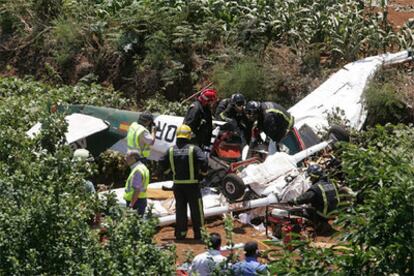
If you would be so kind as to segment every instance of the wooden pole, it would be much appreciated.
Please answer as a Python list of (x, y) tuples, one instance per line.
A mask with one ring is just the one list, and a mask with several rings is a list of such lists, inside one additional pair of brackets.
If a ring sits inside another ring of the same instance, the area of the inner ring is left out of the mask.
[(214, 83), (210, 82), (209, 84), (204, 87), (200, 90), (190, 96), (182, 101), (181, 100), (181, 104), (182, 104), (192, 99), (197, 96), (202, 92), (208, 88)]

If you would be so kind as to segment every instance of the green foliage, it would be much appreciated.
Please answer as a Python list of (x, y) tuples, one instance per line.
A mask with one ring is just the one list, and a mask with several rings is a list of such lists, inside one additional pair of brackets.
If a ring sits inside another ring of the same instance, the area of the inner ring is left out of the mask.
[[(113, 91), (108, 91), (96, 85), (54, 88), (29, 80), (22, 80), (10, 78), (0, 78), (0, 172), (0, 257), (0, 275), (89, 275), (94, 274), (117, 275), (123, 274), (170, 275), (175, 271), (173, 250), (159, 248), (152, 241), (157, 221), (150, 216), (146, 221), (137, 217), (135, 213), (126, 213), (125, 209), (121, 209), (111, 194), (103, 201), (84, 192), (84, 178), (90, 173), (77, 163), (72, 163), (72, 152), (65, 142), (64, 133), (67, 127), (62, 114), (51, 114), (45, 109), (48, 101), (57, 102), (104, 104), (118, 106), (125, 102)], [(99, 212), (104, 212), (107, 242), (103, 243), (100, 239), (102, 229), (92, 229), (91, 223)], [(37, 120), (44, 124), (41, 133), (32, 140), (25, 134), (29, 126)]]
[(265, 76), (262, 68), (256, 60), (243, 60), (234, 64), (230, 68), (219, 66), (215, 71), (212, 78), (215, 85), (223, 98), (230, 97), (230, 95), (239, 91), (245, 95), (249, 99), (266, 99), (266, 93), (263, 88)]
[(345, 269), (353, 267), (372, 274), (381, 274), (398, 273), (402, 275), (409, 275), (413, 273), (413, 260), (414, 244), (413, 239), (414, 215), (413, 211), (414, 205), (414, 169), (413, 165), (414, 155), (412, 144), (414, 133), (412, 126), (401, 125), (395, 126), (387, 125), (385, 126), (378, 126), (365, 132), (360, 136), (358, 145), (343, 145), (341, 156), (343, 169), (346, 177), (346, 182), (355, 190), (360, 190), (360, 196), (364, 198), (363, 204), (357, 205), (352, 213), (344, 215), (342, 219), (345, 225), (352, 230), (347, 239), (357, 247), (353, 249), (357, 253), (366, 252), (364, 263), (360, 260), (361, 254), (350, 255), (343, 265)]
[(78, 54), (83, 43), (80, 30), (81, 26), (74, 22), (70, 20), (59, 18), (54, 23), (54, 27), (50, 34), (51, 36), (50, 45), (57, 63), (62, 67), (66, 67), (69, 62), (71, 62), (75, 55)]
[(390, 78), (386, 75), (392, 75), (399, 79), (398, 75), (392, 72), (380, 72), (369, 86), (364, 93), (364, 97), (368, 112), (366, 123), (367, 126), (373, 126), (376, 124), (381, 124), (392, 123), (394, 124), (407, 122), (409, 118), (409, 108), (404, 102), (403, 97), (392, 82), (387, 80)]
[[(192, 92), (193, 85), (205, 78), (212, 66), (219, 64), (225, 48), (233, 48), (237, 53), (253, 59), (263, 58), (268, 46), (283, 45), (291, 48), (303, 61), (307, 72), (319, 71), (321, 66), (341, 63), (385, 51), (391, 47), (407, 48), (412, 46), (412, 23), (408, 24), (396, 34), (387, 22), (385, 13), (379, 11), (371, 12), (370, 5), (357, 0), (289, 1), (280, 0), (272, 1), (165, 1), (121, 0), (117, 1), (41, 0), (28, 2), (6, 0), (2, 11), (2, 28), (13, 35), (18, 45), (22, 44), (29, 54), (37, 57), (27, 61), (20, 56), (17, 47), (15, 53), (5, 57), (6, 63), (15, 57), (20, 71), (25, 73), (42, 72), (43, 68), (38, 66), (38, 59), (47, 60), (52, 56), (58, 64), (57, 70), (67, 82), (81, 76), (65, 77), (74, 73), (74, 67), (85, 59), (93, 63), (94, 72), (100, 79), (112, 82), (116, 87), (128, 92), (138, 90), (138, 95), (152, 95), (154, 91), (161, 91), (170, 98), (177, 99)], [(228, 90), (246, 88), (250, 93), (263, 81), (260, 73), (259, 79), (233, 85), (220, 84)], [(331, 62), (321, 64), (319, 60), (321, 55), (330, 57)], [(240, 72), (249, 75), (247, 69), (239, 68)], [(270, 99), (276, 93), (269, 93), (265, 98)], [(230, 76), (224, 79), (234, 79)]]
[(8, 35), (12, 34), (16, 27), (17, 22), (17, 18), (13, 16), (10, 12), (2, 12), (0, 9), (0, 29), (2, 34), (4, 35)]
[(330, 275), (338, 273), (338, 269), (335, 265), (337, 260), (337, 254), (342, 253), (340, 247), (331, 249), (332, 248), (323, 249), (312, 247), (310, 245), (310, 241), (293, 240), (287, 245), (273, 244), (270, 249), (265, 252), (265, 256), (269, 259), (272, 260), (269, 265), (269, 270), (272, 275)]
[(340, 154), (343, 161), (343, 170), (347, 175), (347, 184), (355, 190), (366, 190), (364, 189), (376, 190), (381, 187), (392, 187), (396, 181), (400, 179), (400, 174), (409, 173), (414, 159), (414, 154), (411, 143), (414, 136), (412, 127), (404, 125), (393, 126), (389, 124), (385, 126), (378, 126), (360, 134), (356, 141), (358, 145), (346, 145), (345, 150)]
[(127, 178), (130, 170), (124, 159), (124, 156), (120, 153), (115, 151), (107, 150), (100, 155), (97, 161), (99, 169), (99, 171), (96, 177), (96, 183), (103, 183), (104, 180), (108, 184), (117, 185), (113, 187), (124, 187), (125, 181)]
[(34, 0), (32, 4), (33, 5), (33, 9), (37, 18), (45, 22), (49, 21), (59, 16), (61, 12), (63, 4), (63, 0)]
[(337, 153), (342, 163), (342, 170), (345, 176), (345, 183), (359, 193), (358, 197), (361, 202), (340, 213), (336, 222), (342, 231), (339, 237), (344, 241), (337, 243), (334, 247), (322, 249), (310, 247), (308, 241), (294, 241), (287, 246), (273, 246), (267, 253), (269, 259), (273, 260), (270, 265), (271, 273), (298, 275), (388, 275), (392, 274), (407, 275), (412, 275), (414, 267), (414, 242), (413, 238), (414, 220), (414, 170), (413, 166), (414, 154), (412, 147), (414, 132), (412, 126), (400, 125), (395, 126), (387, 125), (377, 127), (361, 133), (355, 140), (356, 144), (342, 144)]
[(178, 102), (176, 102), (168, 101), (165, 97), (160, 94), (155, 94), (154, 96), (144, 101), (142, 105), (143, 109), (144, 109), (150, 112), (155, 113), (172, 115), (181, 116), (185, 116), (186, 112), (188, 108), (188, 103), (186, 104), (182, 104)]

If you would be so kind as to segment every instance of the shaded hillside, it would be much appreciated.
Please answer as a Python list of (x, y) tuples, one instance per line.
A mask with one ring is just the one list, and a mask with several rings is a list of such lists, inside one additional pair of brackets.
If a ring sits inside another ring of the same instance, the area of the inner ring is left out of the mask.
[[(0, 66), (3, 74), (24, 75), (34, 75), (36, 79), (59, 84), (76, 84), (79, 80), (96, 81), (121, 91), (136, 103), (158, 92), (169, 100), (177, 100), (190, 94), (211, 80), (220, 80), (220, 69), (229, 70), (247, 59), (255, 62), (260, 70), (250, 70), (261, 80), (254, 88), (242, 83), (238, 87), (263, 99), (275, 99), (288, 106), (316, 87), (308, 82), (326, 75), (325, 70), (359, 58), (383, 52), (388, 49), (404, 48), (412, 44), (411, 28), (403, 27), (396, 33), (382, 16), (376, 12), (366, 12), (370, 8), (359, 1), (304, 0), (300, 1), (141, 1), (135, 0), (99, 1), (63, 1), (59, 0), (25, 1), (14, 1), (4, 0), (1, 10), (0, 31)], [(222, 83), (214, 83), (229, 94), (232, 87), (223, 87)], [(284, 57), (285, 50), (279, 51), (287, 46), (291, 53)], [(238, 76), (229, 76), (237, 81)]]

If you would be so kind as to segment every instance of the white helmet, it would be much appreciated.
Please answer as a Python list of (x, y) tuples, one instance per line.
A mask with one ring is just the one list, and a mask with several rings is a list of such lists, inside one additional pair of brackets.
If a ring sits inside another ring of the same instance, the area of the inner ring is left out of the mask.
[(73, 160), (76, 161), (92, 161), (93, 159), (90, 154), (90, 152), (86, 149), (76, 149), (74, 152), (73, 156)]

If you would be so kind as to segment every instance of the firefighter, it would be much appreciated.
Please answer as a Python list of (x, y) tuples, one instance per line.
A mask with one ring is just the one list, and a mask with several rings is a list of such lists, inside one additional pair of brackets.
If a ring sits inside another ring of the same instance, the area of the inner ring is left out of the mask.
[(137, 122), (132, 123), (128, 129), (127, 138), (128, 151), (137, 151), (139, 154), (141, 159), (150, 157), (150, 146), (154, 144), (155, 140), (155, 136), (157, 129), (154, 123), (154, 119), (151, 113), (147, 112), (144, 112), (139, 115)]
[(259, 133), (263, 131), (271, 140), (269, 144), (269, 154), (274, 154), (277, 150), (277, 145), (287, 134), (293, 127), (294, 119), (286, 109), (280, 105), (276, 103), (270, 102), (264, 102), (262, 103), (254, 101), (249, 101), (246, 106), (245, 111), (247, 119), (256, 127), (258, 131), (252, 133), (252, 142), (255, 142)]
[(335, 214), (341, 200), (338, 190), (335, 184), (330, 183), (324, 175), (321, 167), (316, 164), (312, 164), (307, 169), (307, 173), (310, 178), (312, 185), (305, 193), (294, 199), (288, 201), (288, 204), (295, 205), (310, 204), (312, 208), (307, 209), (307, 215), (314, 225), (315, 231), (318, 235), (327, 236), (331, 235), (335, 231), (328, 222), (328, 218)]
[(220, 101), (216, 109), (215, 115), (215, 119), (231, 123), (238, 127), (244, 116), (244, 109), (246, 102), (245, 97), (240, 93), (235, 93), (229, 98), (224, 99)]
[(184, 119), (183, 124), (188, 125), (192, 130), (195, 136), (193, 141), (203, 150), (209, 147), (211, 142), (212, 132), (212, 109), (216, 103), (217, 99), (217, 94), (216, 90), (212, 89), (207, 89), (202, 91), (199, 97), (190, 106)]
[(136, 210), (139, 215), (143, 216), (147, 205), (147, 188), (150, 181), (150, 175), (149, 171), (145, 165), (139, 161), (142, 157), (135, 151), (129, 151), (126, 156), (125, 159), (126, 162), (131, 169), (130, 173), (125, 184), (125, 192), (123, 197), (126, 202), (126, 206)]
[(215, 118), (218, 120), (227, 122), (231, 125), (231, 129), (240, 135), (244, 144), (246, 141), (245, 137), (246, 135), (246, 125), (247, 119), (244, 113), (244, 109), (246, 102), (245, 97), (240, 93), (235, 93), (229, 98), (224, 99), (220, 101), (216, 109)]
[(175, 236), (177, 240), (185, 239), (187, 232), (187, 203), (190, 208), (192, 224), (194, 233), (194, 239), (198, 240), (201, 239), (201, 228), (204, 223), (203, 205), (199, 181), (207, 174), (208, 162), (206, 156), (199, 147), (190, 143), (191, 135), (191, 128), (187, 125), (182, 124), (177, 130), (176, 138), (176, 145), (169, 148), (168, 152), (160, 161), (165, 174), (172, 173), (173, 183), (174, 181), (173, 190), (176, 202), (176, 217)]

